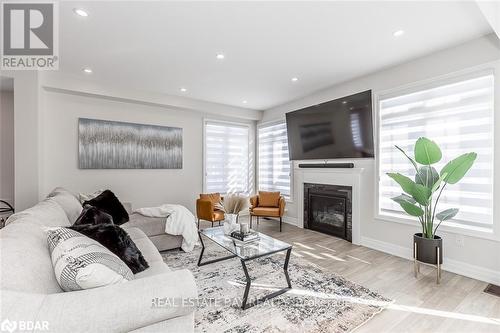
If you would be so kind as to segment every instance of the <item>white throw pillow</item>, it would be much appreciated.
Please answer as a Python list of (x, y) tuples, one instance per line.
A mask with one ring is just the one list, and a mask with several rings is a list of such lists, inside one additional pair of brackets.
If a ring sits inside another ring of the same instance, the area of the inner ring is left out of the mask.
[(133, 279), (133, 274), (129, 267), (119, 258), (106, 248), (96, 241), (71, 229), (61, 227), (57, 228), (47, 228), (47, 239), (56, 278), (59, 284), (64, 291), (72, 291), (100, 287), (125, 282)]
[(102, 189), (100, 189), (92, 193), (80, 193), (79, 196), (79, 200), (82, 205), (85, 201), (93, 200), (91, 199), (93, 199), (100, 195), (100, 194), (105, 191)]

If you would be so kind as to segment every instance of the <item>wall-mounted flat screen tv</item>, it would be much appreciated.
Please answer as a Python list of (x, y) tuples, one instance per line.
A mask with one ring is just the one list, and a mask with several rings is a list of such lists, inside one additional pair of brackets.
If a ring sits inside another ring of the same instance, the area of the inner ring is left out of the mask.
[(286, 120), (290, 160), (354, 158), (374, 158), (372, 111), (372, 97), (371, 90), (359, 93), (287, 113)]

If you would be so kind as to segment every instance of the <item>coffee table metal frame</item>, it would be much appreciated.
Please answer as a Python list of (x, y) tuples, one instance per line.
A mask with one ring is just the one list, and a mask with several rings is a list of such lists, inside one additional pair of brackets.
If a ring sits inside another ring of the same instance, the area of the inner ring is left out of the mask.
[[(244, 310), (285, 293), (292, 288), (289, 276), (288, 269), (289, 262), (292, 246), (273, 251), (271, 251), (247, 258), (243, 258), (238, 256), (235, 254), (203, 262), (202, 259), (205, 249), (205, 245), (202, 237), (203, 233), (198, 230), (199, 237), (202, 247), (198, 262), (198, 266), (202, 266), (234, 258), (239, 257), (246, 279), (246, 285), (242, 302), (241, 307)], [(252, 302), (248, 302), (248, 297), (251, 285), (251, 279), (247, 269), (246, 262), (266, 256), (271, 255), (282, 251), (286, 251), (286, 256), (283, 268), (285, 277), (287, 282), (287, 287), (281, 289), (257, 299)], [(210, 239), (216, 244), (230, 252), (230, 251), (209, 237), (205, 235), (204, 236)]]

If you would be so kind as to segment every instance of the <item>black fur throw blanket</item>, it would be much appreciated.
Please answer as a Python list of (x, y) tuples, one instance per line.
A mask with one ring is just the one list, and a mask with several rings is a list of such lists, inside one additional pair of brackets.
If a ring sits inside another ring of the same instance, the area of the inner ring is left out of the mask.
[(115, 224), (111, 215), (93, 206), (87, 205), (83, 209), (80, 215), (75, 222), (74, 225), (80, 225), (89, 224), (93, 225), (104, 224)]
[(114, 224), (120, 225), (129, 221), (129, 216), (126, 210), (118, 199), (113, 192), (109, 190), (105, 190), (98, 196), (93, 199), (84, 202), (83, 207), (89, 205), (95, 207), (100, 210), (112, 216)]
[(104, 224), (85, 224), (73, 225), (70, 228), (87, 236), (95, 240), (104, 246), (120, 258), (131, 269), (134, 274), (138, 273), (147, 269), (149, 265), (140, 251), (125, 230), (118, 226), (111, 223), (106, 223)]

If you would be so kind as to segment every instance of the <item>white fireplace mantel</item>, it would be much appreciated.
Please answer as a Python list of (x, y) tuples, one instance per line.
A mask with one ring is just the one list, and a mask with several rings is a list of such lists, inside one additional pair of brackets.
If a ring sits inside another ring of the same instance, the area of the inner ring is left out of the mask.
[(365, 168), (348, 168), (344, 169), (326, 168), (303, 168), (295, 167), (294, 173), (297, 178), (297, 184), (299, 185), (298, 194), (298, 226), (304, 228), (304, 183), (351, 186), (352, 188), (352, 243), (358, 245), (360, 244), (361, 240), (360, 205), (361, 206), (360, 198), (361, 176)]

